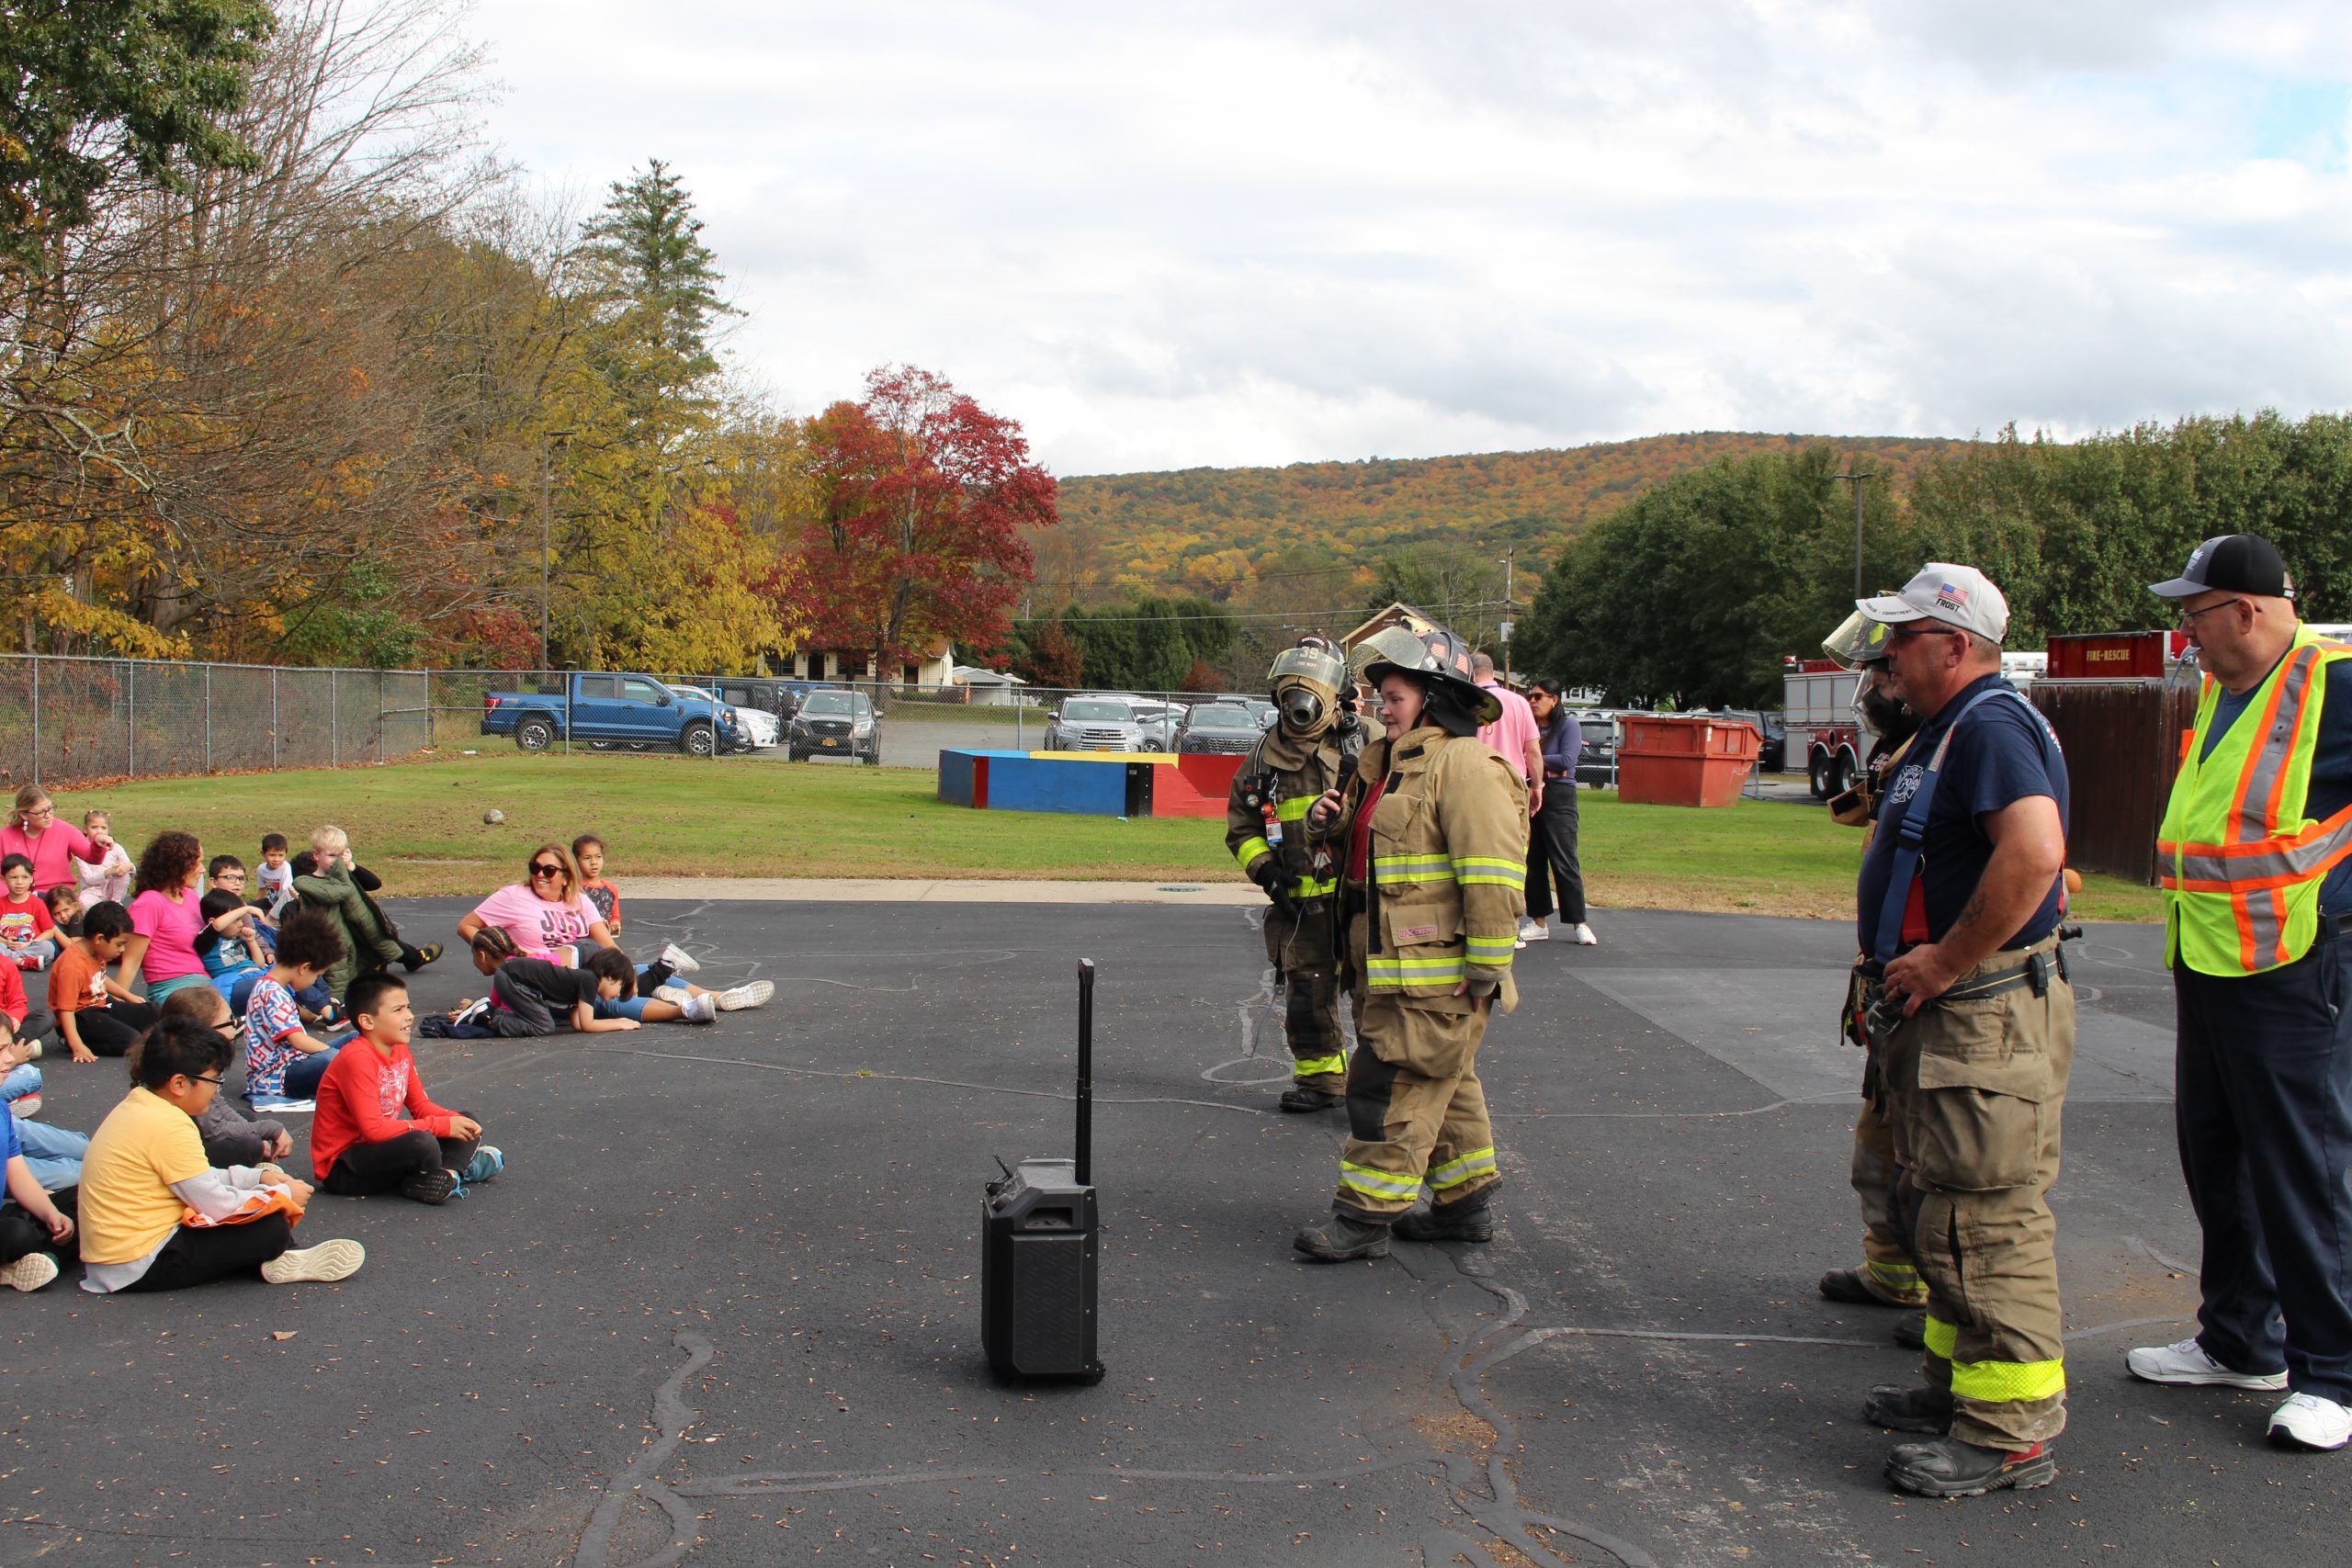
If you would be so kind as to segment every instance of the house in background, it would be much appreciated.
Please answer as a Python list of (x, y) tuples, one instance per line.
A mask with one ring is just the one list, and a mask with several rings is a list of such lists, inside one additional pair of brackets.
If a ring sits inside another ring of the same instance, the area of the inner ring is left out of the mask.
[(789, 673), (795, 679), (851, 682), (878, 682), (898, 686), (944, 687), (953, 684), (956, 667), (951, 644), (943, 640), (934, 651), (919, 661), (908, 661), (887, 671), (879, 669), (872, 652), (798, 649), (792, 656)]
[(953, 671), (953, 683), (961, 689), (965, 701), (973, 705), (1010, 706), (1019, 700), (1018, 693), (1030, 683), (1017, 675), (979, 667), (956, 666)]

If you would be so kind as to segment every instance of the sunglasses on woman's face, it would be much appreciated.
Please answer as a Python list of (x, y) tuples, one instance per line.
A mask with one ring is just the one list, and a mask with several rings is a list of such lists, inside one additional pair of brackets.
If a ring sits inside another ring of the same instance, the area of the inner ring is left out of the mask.
[(535, 877), (555, 877), (562, 874), (562, 868), (559, 865), (535, 863), (530, 867), (531, 874)]

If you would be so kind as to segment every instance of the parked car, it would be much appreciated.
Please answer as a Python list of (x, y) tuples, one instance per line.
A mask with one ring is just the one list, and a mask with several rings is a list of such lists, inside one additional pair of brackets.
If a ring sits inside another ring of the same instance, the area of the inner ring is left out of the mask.
[(649, 674), (574, 672), (554, 691), (485, 693), (481, 733), (511, 736), (520, 750), (544, 750), (565, 738), (598, 746), (667, 747), (706, 757), (717, 750), (738, 750), (749, 743), (732, 707), (707, 696), (684, 696)]
[(1263, 733), (1251, 711), (1238, 704), (1204, 704), (1192, 708), (1179, 730), (1175, 749), (1181, 754), (1246, 754), (1255, 747)]
[(849, 756), (870, 765), (880, 765), (879, 723), (869, 698), (864, 693), (830, 688), (809, 691), (787, 727), (786, 743), (788, 760), (797, 761), (818, 755)]
[(761, 676), (744, 677), (718, 677), (711, 683), (722, 699), (741, 708), (754, 708), (774, 716), (780, 724), (790, 717), (797, 707), (799, 694), (793, 689), (797, 682), (776, 678)]
[(1176, 705), (1163, 700), (1144, 697), (1132, 694), (1117, 693), (1107, 695), (1128, 705), (1136, 722), (1144, 732), (1145, 743), (1140, 749), (1148, 751), (1166, 751), (1172, 748), (1183, 710)]
[(684, 695), (703, 698), (716, 702), (725, 702), (734, 713), (749, 747), (772, 748), (779, 742), (780, 720), (765, 708), (743, 705), (722, 692), (715, 693), (702, 686), (672, 684), (671, 690)]
[(1245, 698), (1241, 703), (1251, 714), (1261, 730), (1272, 729), (1278, 721), (1279, 716), (1278, 710), (1271, 702), (1255, 698)]
[(1613, 788), (1616, 783), (1616, 752), (1620, 736), (1617, 710), (1593, 708), (1567, 710), (1579, 726), (1583, 743), (1575, 771), (1576, 783), (1602, 788)]
[(1165, 746), (1139, 722), (1128, 698), (1111, 696), (1087, 696), (1068, 698), (1047, 724), (1044, 750), (1069, 751), (1096, 750), (1131, 752), (1163, 750)]
[(1785, 762), (1787, 737), (1784, 716), (1776, 711), (1725, 709), (1718, 716), (1739, 721), (1756, 730), (1761, 739), (1757, 771), (1760, 773), (1777, 773), (1782, 771)]

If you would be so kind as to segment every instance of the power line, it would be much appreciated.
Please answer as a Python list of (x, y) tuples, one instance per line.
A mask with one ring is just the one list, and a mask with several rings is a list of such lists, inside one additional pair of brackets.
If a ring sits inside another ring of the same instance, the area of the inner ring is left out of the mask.
[[(1100, 615), (1080, 609), (1078, 618), (1088, 624), (1170, 623), (1216, 621), (1246, 622), (1260, 621), (1285, 622), (1323, 617), (1353, 617), (1359, 622), (1377, 613), (1360, 604), (1337, 608), (1272, 612), (1232, 612), (1204, 615)], [(1432, 613), (1501, 608), (1502, 600), (1417, 604), (1413, 607)], [(1034, 625), (1057, 619), (1057, 613), (1050, 615), (1016, 617), (1017, 621)]]

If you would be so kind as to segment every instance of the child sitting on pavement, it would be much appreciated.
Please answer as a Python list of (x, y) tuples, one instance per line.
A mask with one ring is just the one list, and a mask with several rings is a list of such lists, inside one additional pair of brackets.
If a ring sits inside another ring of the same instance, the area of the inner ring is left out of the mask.
[[(289, 1130), (277, 1121), (253, 1116), (226, 1093), (221, 1093), (195, 1119), (207, 1158), (214, 1166), (253, 1165), (287, 1158), (293, 1150)], [(205, 987), (188, 987), (169, 997), (162, 1008), (162, 1019), (187, 1018), (234, 1041), (239, 1032), (220, 992)], [(126, 1058), (136, 1082), (138, 1046)]]
[(247, 869), (239, 858), (228, 853), (213, 856), (208, 865), (209, 891), (227, 892), (254, 911), (243, 930), (260, 942), (265, 953), (273, 951), (277, 922), (266, 907), (247, 896)]
[[(203, 896), (198, 908), (208, 926), (197, 938), (196, 946), (213, 987), (228, 999), (233, 1015), (243, 1016), (253, 987), (274, 960), (261, 941), (251, 918), (259, 911), (250, 911), (239, 893), (216, 887)], [(232, 910), (248, 909), (248, 920), (223, 931), (209, 923)]]
[(334, 1056), (353, 1037), (346, 1034), (330, 1043), (307, 1034), (296, 1001), (297, 994), (316, 984), (320, 976), (344, 956), (343, 934), (326, 914), (305, 908), (291, 913), (281, 930), (277, 960), (250, 993), (243, 1023), (247, 1098), (258, 1110), (307, 1110)]
[(58, 1277), (60, 1258), (65, 1257), (75, 1234), (75, 1190), (71, 1184), (53, 1193), (35, 1176), (20, 1143), (16, 1118), (0, 1114), (0, 1168), (5, 1168), (5, 1190), (0, 1190), (0, 1282), (23, 1292), (36, 1290)]
[(270, 832), (261, 839), (261, 863), (254, 873), (254, 890), (253, 901), (275, 919), (281, 917), (286, 905), (295, 899), (294, 871), (288, 858), (288, 841), (283, 833)]
[(342, 1196), (362, 1196), (390, 1191), (421, 1202), (440, 1204), (469, 1184), (488, 1181), (503, 1170), (503, 1152), (481, 1142), (483, 1128), (473, 1118), (435, 1104), (426, 1093), (409, 1047), (414, 1014), (404, 981), (379, 970), (356, 978), (345, 1000), (359, 1032), (356, 1043), (339, 1055), (320, 1085), (311, 1155), (314, 1173), (324, 1190)]
[(304, 1249), (291, 1249), (292, 1226), (313, 1190), (273, 1164), (214, 1168), (206, 1159), (195, 1120), (209, 1105), (230, 1062), (230, 1043), (217, 1032), (183, 1017), (159, 1024), (140, 1047), (137, 1084), (106, 1118), (92, 1139), (78, 1195), (85, 1292), (164, 1291), (254, 1271), (271, 1284), (342, 1280), (363, 1266), (365, 1250), (355, 1241), (335, 1239)]
[(35, 1179), (48, 1191), (56, 1192), (78, 1184), (80, 1165), (89, 1142), (87, 1136), (35, 1119), (41, 1109), (40, 1069), (28, 1065), (40, 1049), (38, 1043), (17, 1038), (5, 1014), (0, 1014), (0, 1074), (6, 1074), (10, 1102), (6, 1113)]
[(119, 903), (102, 902), (85, 911), (82, 936), (68, 943), (49, 974), (49, 999), (58, 1032), (74, 1063), (95, 1062), (99, 1055), (120, 1056), (157, 1021), (156, 1007), (136, 997), (107, 972), (125, 952), (133, 931), (130, 913)]
[(69, 886), (62, 884), (49, 889), (42, 897), (48, 908), (62, 949), (63, 942), (81, 934), (81, 917), (85, 909), (74, 889)]
[(59, 951), (54, 919), (45, 900), (33, 894), (34, 869), (30, 858), (14, 852), (0, 859), (0, 882), (5, 882), (5, 896), (0, 896), (0, 960), (12, 962), (22, 970), (39, 971), (46, 967)]

